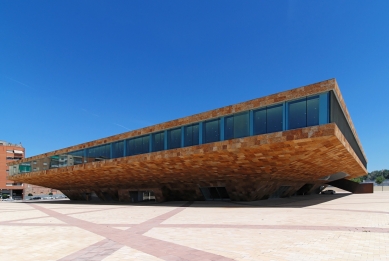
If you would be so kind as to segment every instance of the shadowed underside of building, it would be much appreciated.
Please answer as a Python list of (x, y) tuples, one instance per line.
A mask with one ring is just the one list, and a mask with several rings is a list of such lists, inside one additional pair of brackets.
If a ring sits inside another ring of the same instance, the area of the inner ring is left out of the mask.
[(11, 180), (59, 189), (71, 199), (90, 199), (92, 194), (103, 200), (136, 201), (140, 198), (135, 193), (143, 191), (152, 191), (157, 201), (174, 200), (198, 200), (211, 199), (256, 200), (272, 197), (283, 197), (295, 194), (308, 194), (318, 190), (331, 181), (344, 178), (348, 179), (366, 174), (366, 158), (359, 140), (336, 82), (333, 79), (269, 96), (125, 133), (40, 155), (9, 164)]

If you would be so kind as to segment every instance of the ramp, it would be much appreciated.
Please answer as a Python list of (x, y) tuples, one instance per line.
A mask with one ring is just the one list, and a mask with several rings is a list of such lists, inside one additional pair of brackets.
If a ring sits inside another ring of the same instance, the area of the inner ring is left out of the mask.
[(327, 184), (356, 194), (369, 193), (373, 193), (373, 183), (363, 183), (361, 184), (350, 180), (344, 179), (337, 179), (339, 180), (332, 181), (328, 183)]

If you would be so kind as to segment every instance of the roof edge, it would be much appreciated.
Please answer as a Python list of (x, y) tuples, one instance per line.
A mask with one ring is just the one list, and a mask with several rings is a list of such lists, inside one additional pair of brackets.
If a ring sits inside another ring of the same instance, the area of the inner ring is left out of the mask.
[(334, 92), (337, 98), (345, 116), (348, 123), (354, 136), (361, 151), (366, 161), (367, 163), (368, 161), (368, 160), (365, 153), (354, 125), (351, 118), (350, 113), (349, 113), (344, 99), (340, 91), (340, 89), (336, 79), (332, 79), (334, 80)]

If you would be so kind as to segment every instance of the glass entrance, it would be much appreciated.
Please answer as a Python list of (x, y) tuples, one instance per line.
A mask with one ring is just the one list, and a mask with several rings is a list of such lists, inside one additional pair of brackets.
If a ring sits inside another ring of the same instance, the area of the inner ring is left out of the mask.
[(204, 187), (200, 189), (206, 201), (207, 200), (230, 200), (230, 198), (225, 187)]

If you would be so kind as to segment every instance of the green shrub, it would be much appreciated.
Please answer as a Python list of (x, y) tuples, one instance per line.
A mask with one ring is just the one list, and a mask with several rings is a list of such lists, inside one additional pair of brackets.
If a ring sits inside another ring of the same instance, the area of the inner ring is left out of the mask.
[(380, 184), (384, 182), (385, 178), (382, 176), (380, 176), (376, 178), (375, 182), (378, 184)]
[(28, 196), (33, 196), (33, 194), (31, 193), (29, 193)]
[(53, 193), (51, 192), (47, 195), (53, 195)]
[(358, 178), (353, 178), (349, 180), (359, 183), (362, 183), (364, 179), (362, 178), (364, 177), (356, 177)]

